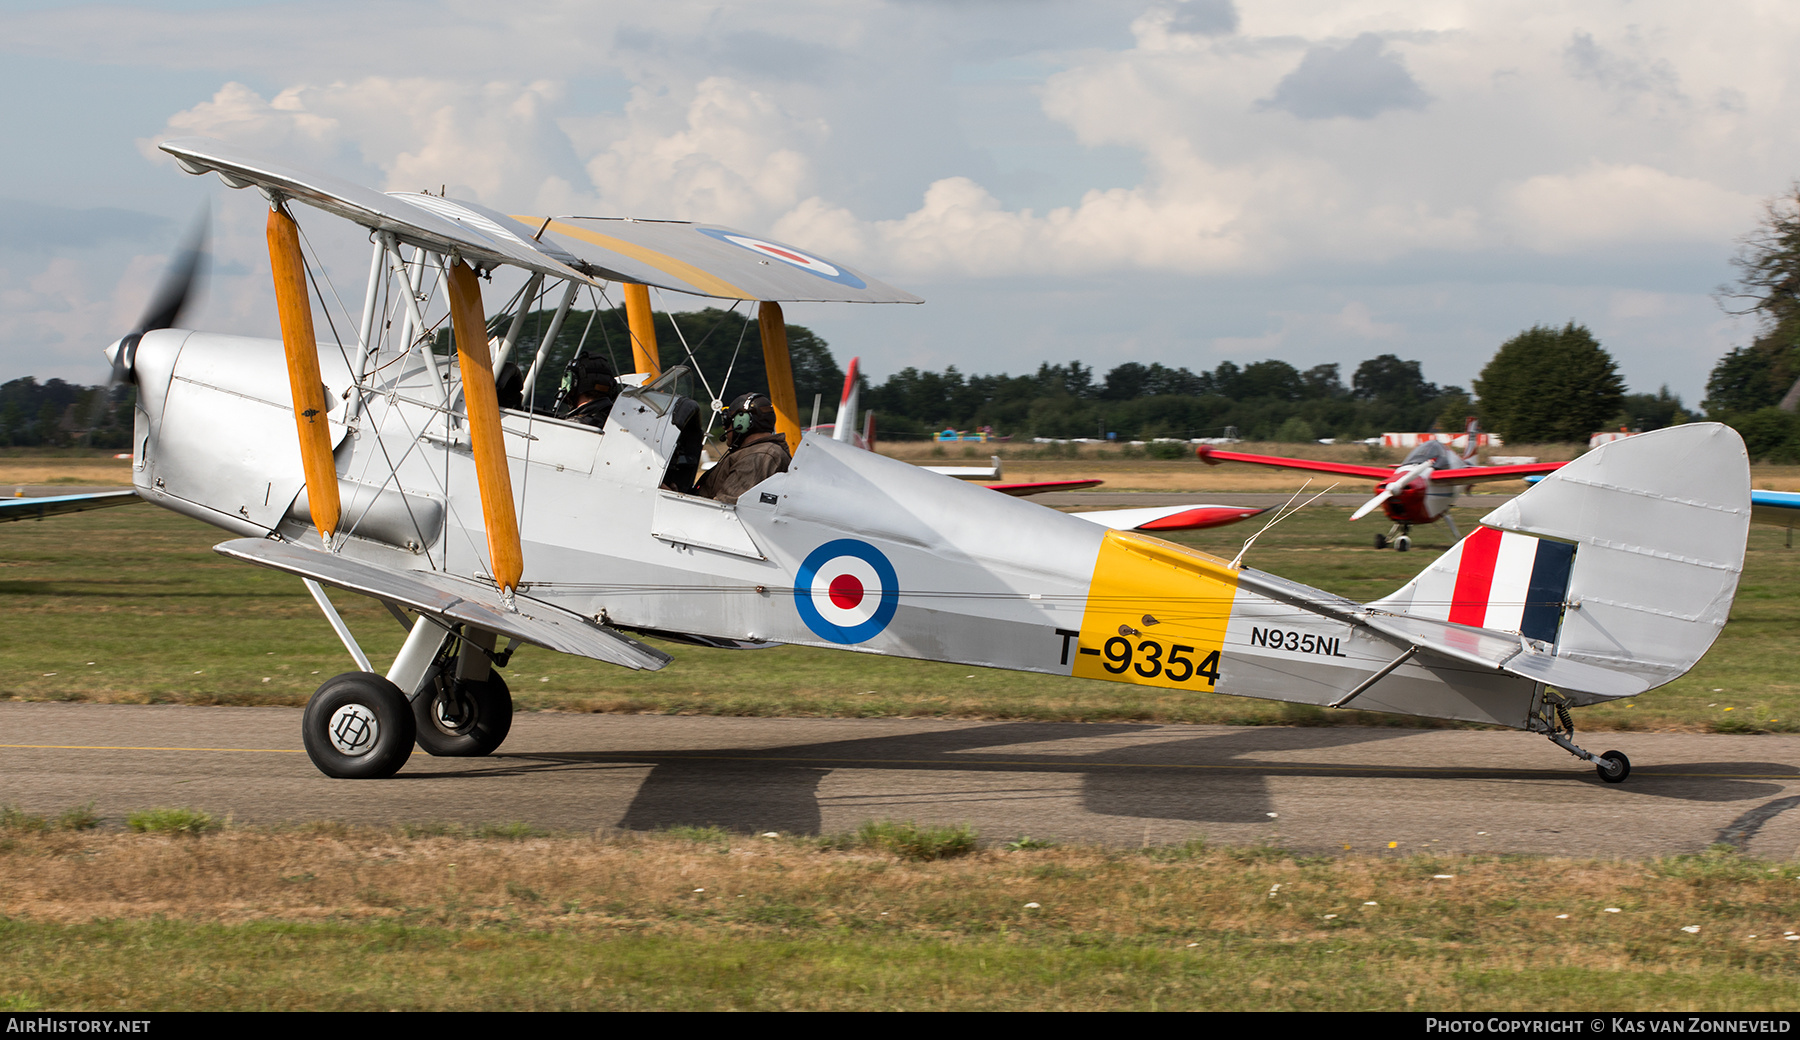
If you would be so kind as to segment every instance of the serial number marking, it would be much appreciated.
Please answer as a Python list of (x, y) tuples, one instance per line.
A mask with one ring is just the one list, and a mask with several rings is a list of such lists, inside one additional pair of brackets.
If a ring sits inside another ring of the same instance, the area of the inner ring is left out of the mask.
[(1348, 658), (1347, 654), (1341, 652), (1341, 637), (1325, 637), (1291, 630), (1251, 627), (1250, 645), (1297, 652)]
[[(1135, 643), (1122, 636), (1115, 636), (1105, 641), (1100, 652), (1103, 656), (1102, 667), (1112, 674), (1123, 674), (1129, 669), (1145, 679), (1153, 679), (1160, 675), (1172, 681), (1184, 683), (1197, 676), (1204, 678), (1209, 686), (1217, 683), (1219, 675), (1220, 651), (1214, 650), (1197, 663), (1189, 655), (1196, 653), (1196, 646), (1173, 644), (1168, 649), (1168, 657), (1164, 659), (1164, 645), (1155, 640), (1145, 639)], [(1081, 653), (1096, 653), (1090, 648), (1082, 648)], [(1144, 657), (1133, 661), (1139, 653)]]

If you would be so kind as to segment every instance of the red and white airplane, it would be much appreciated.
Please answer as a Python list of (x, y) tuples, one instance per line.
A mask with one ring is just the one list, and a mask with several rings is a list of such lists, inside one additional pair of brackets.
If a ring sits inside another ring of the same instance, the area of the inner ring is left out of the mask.
[(1538, 463), (1484, 467), (1475, 463), (1477, 424), (1471, 419), (1465, 453), (1460, 456), (1440, 441), (1430, 439), (1413, 448), (1399, 465), (1391, 468), (1223, 451), (1204, 444), (1197, 449), (1198, 458), (1210, 465), (1238, 462), (1376, 480), (1375, 495), (1350, 515), (1353, 522), (1379, 507), (1392, 522), (1390, 530), (1373, 538), (1377, 550), (1391, 546), (1402, 553), (1411, 548), (1410, 527), (1444, 520), (1456, 540), (1462, 538), (1448, 512), (1458, 497), (1470, 484), (1513, 479), (1556, 471), (1566, 463)]
[[(1224, 526), (1261, 514), (1266, 508), (1205, 504), (1177, 505), (1082, 511), (1071, 514), (1116, 530), (1166, 531), (1199, 529)], [(860, 409), (859, 358), (851, 359), (834, 424), (816, 424), (810, 430), (830, 433), (832, 439), (872, 451), (875, 439), (874, 412), (864, 413), (861, 431), (857, 430), (857, 416)], [(982, 484), (990, 489), (1016, 498), (1051, 492), (1084, 490), (1102, 484), (1100, 479), (1070, 480)], [(995, 456), (992, 467), (921, 467), (932, 472), (971, 481), (995, 480), (1001, 476), (1000, 459)]]

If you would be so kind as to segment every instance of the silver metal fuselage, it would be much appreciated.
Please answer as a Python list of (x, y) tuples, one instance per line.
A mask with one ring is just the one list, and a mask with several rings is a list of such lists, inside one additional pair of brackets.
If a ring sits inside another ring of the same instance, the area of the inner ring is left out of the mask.
[[(1089, 598), (1107, 531), (1098, 525), (821, 437), (806, 436), (786, 473), (774, 475), (730, 506), (660, 488), (677, 437), (666, 392), (626, 390), (603, 431), (524, 412), (504, 411), (502, 427), (522, 536), (524, 571), (520, 593), (619, 628), (737, 640), (758, 640), (1067, 675), (1083, 651), (1095, 654)], [(282, 347), (279, 341), (175, 330), (147, 333), (138, 347), (134, 481), (143, 498), (241, 535), (321, 546), (309, 518)], [(430, 373), (420, 352), (376, 354), (362, 389), (353, 389), (345, 356), (329, 344), (320, 349), (343, 511), (334, 552), (390, 570), (438, 572), (492, 585), (468, 430), (454, 408), (454, 371)], [(1247, 569), (1232, 595), (1208, 608), (1230, 612), (1214, 684), (1143, 681), (1127, 668), (1120, 681), (1312, 704), (1328, 704), (1395, 659), (1403, 647), (1364, 628), (1299, 605), (1309, 599), (1360, 610), (1351, 602)], [(1355, 707), (1524, 727), (1533, 708), (1534, 682), (1423, 655), (1407, 662), (1358, 699)], [(836, 544), (867, 545), (891, 563), (895, 588), (865, 591), (894, 598), (885, 620), (868, 634), (802, 616), (807, 561)], [(1180, 640), (1188, 620), (1170, 615), (1132, 638)]]

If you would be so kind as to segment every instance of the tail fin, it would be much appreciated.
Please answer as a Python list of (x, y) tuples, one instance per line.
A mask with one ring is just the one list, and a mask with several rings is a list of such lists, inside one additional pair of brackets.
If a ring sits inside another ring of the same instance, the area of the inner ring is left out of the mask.
[(1467, 418), (1465, 433), (1465, 446), (1462, 458), (1464, 462), (1472, 462), (1477, 458), (1480, 435), (1480, 425), (1477, 417), (1471, 416)]
[(1718, 424), (1692, 424), (1610, 442), (1549, 475), (1525, 493), (1482, 518), (1482, 526), (1401, 589), (1369, 605), (1400, 614), (1512, 633), (1545, 645), (1561, 658), (1636, 677), (1648, 687), (1669, 682), (1688, 671), (1712, 644), (1729, 613), (1742, 567), (1749, 520), (1749, 469), (1742, 441), (1733, 430)]
[(858, 358), (851, 358), (833, 428), (833, 439), (846, 442), (852, 442), (856, 432), (856, 417), (859, 406)]

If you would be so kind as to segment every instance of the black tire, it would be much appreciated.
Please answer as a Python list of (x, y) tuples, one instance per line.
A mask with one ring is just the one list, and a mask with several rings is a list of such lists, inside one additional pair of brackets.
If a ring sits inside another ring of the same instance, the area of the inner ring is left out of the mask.
[(1629, 776), (1631, 767), (1629, 760), (1625, 754), (1616, 750), (1609, 750), (1599, 757), (1611, 764), (1611, 769), (1604, 765), (1596, 765), (1597, 773), (1603, 781), (1610, 783), (1621, 783)]
[(418, 747), (436, 757), (478, 757), (490, 754), (501, 745), (509, 733), (513, 715), (513, 706), (505, 680), (495, 671), (484, 681), (443, 681), (432, 691), (421, 694), (411, 703)]
[(1381, 550), (1387, 548), (1389, 543), (1386, 535), (1378, 532), (1374, 537), (1374, 549)]
[(393, 776), (409, 758), (416, 734), (412, 709), (399, 689), (384, 677), (366, 671), (341, 674), (323, 683), (307, 703), (302, 720), (303, 739), (309, 759), (326, 776), (347, 779), (378, 779)]
[(1393, 543), (1396, 552), (1404, 553), (1408, 551), (1411, 547), (1410, 537), (1406, 535), (1400, 535)]

